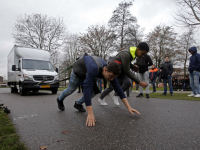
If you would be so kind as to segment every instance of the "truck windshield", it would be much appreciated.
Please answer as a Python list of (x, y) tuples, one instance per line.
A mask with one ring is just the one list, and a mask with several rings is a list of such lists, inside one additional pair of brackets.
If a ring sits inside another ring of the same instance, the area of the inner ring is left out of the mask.
[(22, 68), (25, 69), (29, 69), (44, 70), (49, 70), (53, 71), (54, 69), (51, 63), (48, 61), (37, 60), (23, 59), (22, 64)]

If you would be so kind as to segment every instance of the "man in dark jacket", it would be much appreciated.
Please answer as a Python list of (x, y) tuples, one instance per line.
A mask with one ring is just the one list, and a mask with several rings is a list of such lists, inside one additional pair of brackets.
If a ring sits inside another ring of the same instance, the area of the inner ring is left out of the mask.
[(173, 92), (172, 81), (171, 82), (172, 77), (171, 76), (173, 72), (173, 66), (171, 62), (170, 60), (169, 62), (169, 58), (167, 55), (165, 58), (165, 62), (161, 65), (160, 69), (161, 73), (164, 83), (164, 91), (163, 95), (166, 95), (167, 93), (167, 84), (168, 82), (171, 96), (173, 96)]
[(153, 64), (149, 74), (149, 78), (151, 81), (153, 88), (153, 92), (156, 92), (156, 86), (155, 85), (156, 79), (158, 75), (158, 70), (155, 66), (154, 64)]
[(197, 48), (195, 47), (191, 47), (189, 50), (189, 51), (192, 56), (190, 58), (189, 68), (188, 68), (190, 79), (190, 84), (192, 88), (193, 92), (192, 94), (188, 95), (189, 96), (200, 97), (200, 86), (199, 82), (200, 70), (200, 54), (198, 53), (197, 52)]
[[(145, 55), (145, 57), (139, 58), (136, 59), (136, 64), (139, 68), (139, 71), (138, 76), (140, 81), (143, 81), (147, 83), (148, 85), (146, 88), (146, 98), (149, 98), (149, 75), (148, 67), (152, 65), (153, 64), (151, 59), (149, 55)], [(142, 86), (138, 86), (140, 87), (140, 92), (138, 96), (135, 97), (143, 97), (143, 88)]]
[[(143, 42), (142, 42), (136, 47), (130, 47), (130, 49), (126, 49), (121, 51), (114, 57), (113, 56), (113, 60), (109, 59), (112, 61), (114, 61), (120, 64), (121, 69), (121, 73), (118, 77), (118, 82), (119, 82), (121, 86), (123, 91), (126, 91), (131, 85), (131, 80), (132, 80), (144, 87), (144, 88), (148, 86), (148, 84), (144, 82), (141, 81), (135, 77), (134, 73), (129, 70), (134, 68), (134, 65), (130, 63), (137, 58), (135, 57), (145, 57), (145, 56), (149, 51), (149, 47), (147, 43)], [(105, 96), (109, 94), (113, 89), (113, 87), (112, 86), (108, 86), (110, 87), (103, 91), (103, 92), (98, 100), (101, 104), (101, 105), (105, 105)], [(115, 105), (119, 105), (118, 99), (118, 95), (115, 94), (114, 97), (112, 94), (111, 96), (114, 101)]]
[(115, 62), (111, 62), (110, 64), (105, 63), (105, 61), (95, 56), (84, 55), (84, 56), (79, 59), (73, 64), (73, 68), (71, 74), (69, 85), (61, 94), (57, 99), (58, 107), (61, 111), (65, 110), (64, 104), (63, 102), (65, 98), (73, 93), (77, 88), (81, 81), (84, 81), (84, 85), (83, 83), (84, 89), (84, 95), (79, 101), (75, 102), (74, 107), (79, 110), (84, 111), (82, 104), (83, 103), (85, 102), (88, 114), (86, 122), (87, 127), (88, 126), (95, 126), (95, 119), (92, 107), (91, 99), (99, 92), (98, 87), (96, 90), (96, 79), (100, 78), (100, 79), (104, 78), (111, 83), (114, 88), (115, 91), (120, 97), (130, 113), (136, 112), (137, 114), (141, 114), (136, 110), (131, 108), (124, 93), (119, 84), (116, 77), (121, 73), (119, 65)]
[(184, 90), (185, 78), (184, 80), (182, 76), (181, 76), (178, 83), (179, 85), (179, 90), (182, 91)]

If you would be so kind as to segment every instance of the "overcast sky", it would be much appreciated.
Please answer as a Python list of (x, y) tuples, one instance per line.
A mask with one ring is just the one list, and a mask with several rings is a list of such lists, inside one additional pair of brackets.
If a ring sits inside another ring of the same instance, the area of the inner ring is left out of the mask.
[[(118, 5), (123, 0), (0, 0), (0, 76), (7, 76), (7, 57), (9, 53), (14, 45), (14, 40), (12, 36), (12, 28), (16, 21), (18, 15), (37, 13), (44, 14), (55, 17), (59, 16), (63, 18), (67, 27), (68, 31), (72, 33), (79, 33), (84, 32), (87, 27), (97, 24), (106, 24), (111, 17), (113, 12)], [(176, 10), (176, 6), (172, 0), (135, 0), (132, 7), (130, 8), (132, 15), (136, 16), (138, 20), (138, 24), (145, 29), (145, 34), (154, 29), (154, 27), (162, 23), (170, 26), (174, 24), (174, 19), (172, 15)]]

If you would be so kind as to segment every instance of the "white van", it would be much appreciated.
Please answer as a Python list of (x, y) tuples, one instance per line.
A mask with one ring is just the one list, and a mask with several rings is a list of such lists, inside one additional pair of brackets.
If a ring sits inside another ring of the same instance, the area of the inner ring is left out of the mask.
[(12, 49), (8, 56), (7, 68), (8, 82), (9, 83), (7, 83), (11, 90), (11, 93), (16, 93), (19, 91), (21, 95), (26, 95), (27, 91), (30, 91), (37, 92), (40, 90), (51, 90), (52, 94), (56, 94), (58, 90), (59, 86), (58, 77), (57, 75), (58, 69), (54, 70), (54, 69), (50, 61), (50, 54), (48, 51), (40, 49), (31, 48), (23, 47), (15, 45)]

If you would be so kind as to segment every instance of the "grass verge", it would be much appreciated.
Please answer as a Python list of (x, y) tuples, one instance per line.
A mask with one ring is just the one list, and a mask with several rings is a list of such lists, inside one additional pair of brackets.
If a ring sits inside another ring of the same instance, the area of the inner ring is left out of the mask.
[(3, 150), (26, 150), (26, 149), (25, 145), (20, 142), (19, 137), (16, 133), (15, 129), (10, 120), (7, 114), (4, 113), (2, 109), (0, 109), (0, 149)]
[(186, 96), (192, 93), (174, 93), (172, 97), (170, 94), (165, 95), (167, 96), (162, 95), (162, 93), (150, 93), (149, 96), (150, 94), (150, 98), (166, 99), (181, 100), (187, 100), (196, 101), (200, 101), (200, 98), (190, 97)]

